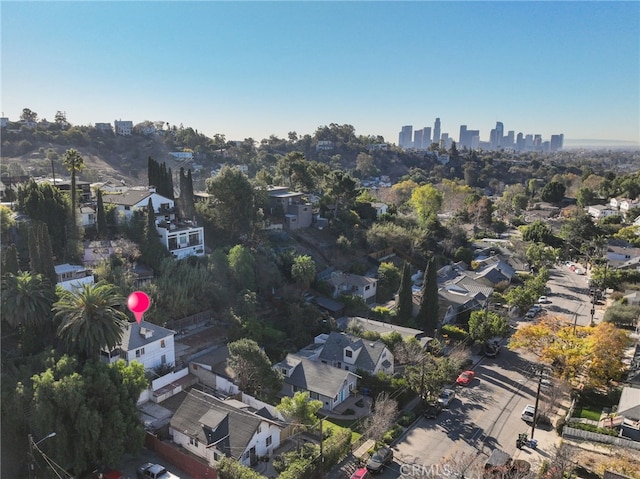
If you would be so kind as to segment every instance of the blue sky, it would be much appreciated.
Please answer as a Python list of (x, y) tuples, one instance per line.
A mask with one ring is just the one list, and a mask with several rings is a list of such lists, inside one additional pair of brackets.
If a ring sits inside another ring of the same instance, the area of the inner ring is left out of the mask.
[(430, 126), (440, 116), (443, 130), (457, 141), (460, 123), (480, 131), (481, 140), (487, 140), (496, 121), (503, 121), (506, 130), (548, 136), (563, 132), (566, 139), (608, 139), (640, 143), (640, 2), (212, 2), (21, 2), (1, 1), (1, 111), (13, 121), (26, 106), (51, 121), (57, 110), (66, 111), (69, 122), (80, 125), (124, 119), (135, 122), (161, 120), (194, 128), (210, 137), (219, 132), (230, 139), (285, 137), (289, 131), (312, 135), (319, 126), (333, 123), (354, 125), (357, 135), (379, 134), (396, 144), (401, 125)]

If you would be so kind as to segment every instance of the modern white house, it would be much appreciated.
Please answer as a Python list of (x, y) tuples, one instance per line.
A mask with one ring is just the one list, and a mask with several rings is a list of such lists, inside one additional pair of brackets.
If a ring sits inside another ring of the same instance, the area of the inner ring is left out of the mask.
[(284, 360), (274, 365), (274, 369), (281, 372), (284, 376), (284, 383), (281, 393), (292, 397), (298, 391), (308, 391), (311, 399), (316, 399), (322, 401), (324, 409), (331, 411), (351, 395), (357, 388), (358, 376), (352, 372), (320, 362), (307, 359), (296, 354), (288, 354)]
[(94, 284), (94, 276), (92, 270), (80, 265), (73, 265), (66, 263), (54, 266), (57, 278), (57, 285), (62, 287), (64, 289), (70, 291), (81, 288), (85, 284)]
[(249, 406), (237, 400), (222, 400), (193, 388), (185, 398), (170, 421), (169, 433), (174, 443), (200, 458), (205, 459), (210, 466), (214, 466), (222, 457), (230, 457), (246, 466), (254, 466), (260, 457), (272, 456), (274, 451), (280, 444), (280, 433), (284, 426), (264, 409), (254, 413)]
[(114, 122), (115, 134), (123, 136), (128, 136), (132, 134), (133, 130), (133, 121), (128, 121), (116, 120)]
[(189, 220), (177, 221), (175, 214), (175, 201), (158, 194), (154, 187), (144, 189), (131, 189), (118, 193), (103, 194), (103, 202), (116, 205), (117, 213), (127, 218), (131, 216), (136, 209), (141, 210), (147, 208), (150, 199), (156, 215), (156, 229), (162, 243), (175, 258), (182, 259), (192, 255), (200, 256), (205, 254), (204, 243), (204, 228)]
[(377, 279), (369, 277), (353, 274), (341, 272), (333, 272), (328, 282), (334, 287), (333, 297), (337, 298), (342, 294), (346, 294), (361, 297), (366, 303), (374, 303), (377, 290)]
[(614, 215), (618, 214), (617, 209), (613, 209), (610, 205), (592, 205), (587, 207), (587, 212), (593, 219), (598, 220)]
[(93, 207), (89, 206), (80, 206), (79, 209), (81, 219), (81, 223), (84, 228), (89, 228), (95, 226), (96, 222), (96, 212)]
[(101, 356), (104, 362), (111, 363), (123, 358), (128, 364), (132, 361), (136, 361), (142, 364), (147, 370), (156, 368), (165, 365), (175, 365), (175, 348), (174, 341), (175, 331), (141, 320), (140, 323), (134, 322), (129, 322), (123, 332), (121, 343), (118, 347), (111, 351), (102, 351)]

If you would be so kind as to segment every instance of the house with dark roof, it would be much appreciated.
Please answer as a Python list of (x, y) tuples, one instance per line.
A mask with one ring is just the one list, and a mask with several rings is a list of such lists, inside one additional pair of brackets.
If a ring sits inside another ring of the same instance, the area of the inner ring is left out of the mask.
[(192, 389), (185, 398), (170, 421), (169, 433), (173, 442), (206, 461), (213, 467), (223, 457), (229, 457), (247, 466), (254, 466), (260, 456), (271, 456), (273, 452), (280, 444), (280, 435), (283, 425), (269, 415), (260, 415), (245, 404), (234, 401), (223, 401), (201, 391)]
[(433, 339), (424, 332), (418, 329), (400, 326), (367, 318), (359, 317), (342, 317), (337, 320), (337, 325), (340, 330), (347, 332), (351, 331), (373, 332), (382, 336), (394, 333), (400, 334), (404, 340), (411, 338), (417, 339), (425, 348)]
[(374, 374), (382, 371), (388, 374), (394, 374), (394, 359), (393, 355), (383, 342), (379, 340), (373, 341), (367, 340), (346, 333), (332, 332), (328, 334), (323, 334), (316, 337), (312, 347), (318, 351), (317, 360), (323, 363), (342, 369), (354, 372), (359, 370)]
[(310, 360), (297, 354), (288, 354), (284, 360), (274, 365), (274, 369), (283, 373), (284, 379), (282, 394), (291, 397), (298, 391), (308, 391), (311, 399), (316, 399), (322, 401), (324, 409), (331, 411), (356, 391), (358, 376), (352, 372), (337, 368), (321, 362)]
[(120, 345), (111, 351), (101, 351), (101, 357), (104, 362), (112, 363), (119, 359), (124, 359), (128, 364), (132, 361), (136, 361), (142, 364), (147, 369), (152, 369), (164, 365), (175, 365), (175, 350), (174, 341), (175, 331), (141, 320), (140, 323), (135, 322), (129, 322), (124, 329)]
[(478, 268), (474, 271), (466, 271), (465, 274), (472, 279), (487, 286), (494, 287), (500, 283), (506, 282), (508, 285), (515, 274), (515, 269), (505, 261), (497, 256), (491, 256), (491, 257), (478, 261)]

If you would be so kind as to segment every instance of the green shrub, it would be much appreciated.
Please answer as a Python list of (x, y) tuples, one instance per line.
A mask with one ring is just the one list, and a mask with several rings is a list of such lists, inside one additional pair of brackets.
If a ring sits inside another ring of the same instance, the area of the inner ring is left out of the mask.
[(591, 424), (575, 422), (571, 422), (570, 426), (576, 429), (585, 430), (591, 432), (608, 435), (613, 436), (618, 436), (618, 432), (616, 430), (608, 428), (602, 428)]
[(385, 444), (390, 445), (392, 444), (394, 440), (398, 438), (402, 433), (403, 431), (403, 427), (398, 424), (395, 424), (390, 430), (385, 433), (382, 439)]
[(450, 338), (454, 340), (463, 340), (467, 338), (468, 334), (466, 331), (459, 327), (452, 325), (444, 325), (441, 329), (441, 334)]
[(403, 414), (398, 421), (398, 425), (399, 424), (404, 427), (408, 427), (415, 419), (415, 414), (410, 412), (410, 413)]

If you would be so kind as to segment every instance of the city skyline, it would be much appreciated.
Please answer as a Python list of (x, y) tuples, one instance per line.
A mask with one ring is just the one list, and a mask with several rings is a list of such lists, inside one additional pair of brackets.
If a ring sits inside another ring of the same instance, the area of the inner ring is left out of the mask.
[(479, 149), (488, 150), (511, 149), (515, 151), (558, 151), (563, 149), (564, 133), (551, 134), (546, 140), (541, 134), (535, 133), (518, 131), (510, 129), (505, 130), (503, 122), (497, 121), (495, 126), (484, 139), (479, 130), (470, 130), (466, 124), (459, 125), (459, 133), (456, 137), (448, 131), (442, 131), (442, 123), (440, 118), (436, 117), (433, 123), (433, 127), (427, 126), (421, 128), (413, 129), (414, 125), (403, 125), (398, 135), (398, 146), (406, 149), (410, 148), (426, 150), (434, 143), (438, 144), (448, 150), (454, 141), (458, 148)]
[(640, 2), (145, 2), (137, 2), (2, 2), (2, 114), (16, 121), (25, 106), (51, 121), (58, 110), (65, 111), (71, 124), (82, 125), (125, 119), (137, 123), (148, 120), (192, 127), (210, 137), (219, 132), (229, 139), (285, 137), (289, 131), (312, 135), (318, 127), (332, 123), (353, 125), (358, 135), (382, 135), (388, 143), (397, 143), (399, 125), (433, 126), (433, 118), (441, 117), (441, 132), (457, 139), (460, 125), (479, 130), (483, 142), (498, 120), (512, 130), (541, 135), (545, 138), (564, 132), (565, 148), (580, 140), (640, 147)]

